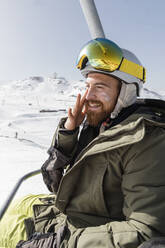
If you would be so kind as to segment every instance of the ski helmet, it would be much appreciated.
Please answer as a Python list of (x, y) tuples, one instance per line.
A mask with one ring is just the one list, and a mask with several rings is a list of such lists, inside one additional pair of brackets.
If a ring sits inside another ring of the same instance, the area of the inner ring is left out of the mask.
[(107, 39), (103, 38), (98, 38), (88, 42), (82, 49), (78, 57), (77, 62), (77, 67), (81, 72), (84, 77), (87, 77), (88, 73), (93, 72), (97, 72), (105, 74), (110, 75), (128, 84), (135, 84), (137, 88), (137, 95), (139, 96), (140, 89), (141, 89), (145, 81), (146, 73), (145, 68), (141, 64), (138, 58), (130, 51), (125, 49), (121, 49), (118, 45), (111, 41)]

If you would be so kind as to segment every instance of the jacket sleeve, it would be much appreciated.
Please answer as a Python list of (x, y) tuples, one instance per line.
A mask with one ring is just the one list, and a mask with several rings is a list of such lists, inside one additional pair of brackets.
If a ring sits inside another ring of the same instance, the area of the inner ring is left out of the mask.
[[(94, 227), (89, 227), (82, 229), (77, 229), (74, 234), (75, 235), (71, 237), (69, 241), (70, 243), (74, 243), (77, 245), (74, 247), (83, 248), (88, 248), (95, 247), (100, 248), (98, 247), (105, 248), (138, 248), (140, 244), (142, 244), (147, 238), (144, 233), (143, 233), (130, 223), (125, 221), (121, 222), (112, 222), (107, 224)], [(75, 238), (76, 236), (76, 240), (74, 240)]]
[(64, 169), (65, 169), (67, 165), (69, 165), (72, 160), (76, 150), (77, 136), (78, 136), (79, 128), (74, 129), (76, 130), (70, 131), (64, 128), (64, 124), (66, 120), (66, 118), (62, 118), (57, 128), (54, 136), (52, 142), (51, 146), (48, 151), (49, 157), (42, 166), (41, 168), (43, 179), (48, 189), (52, 192), (56, 193), (58, 189), (59, 184), (63, 175)]

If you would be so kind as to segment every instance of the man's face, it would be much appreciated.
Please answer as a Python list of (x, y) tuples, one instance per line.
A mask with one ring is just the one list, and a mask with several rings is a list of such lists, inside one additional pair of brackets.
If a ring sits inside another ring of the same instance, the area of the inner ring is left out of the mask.
[(86, 82), (86, 86), (88, 90), (85, 103), (87, 118), (87, 120), (91, 126), (96, 126), (101, 122), (105, 120), (110, 114), (113, 111), (117, 101), (118, 96), (120, 91), (121, 83), (115, 78), (111, 77), (111, 76), (99, 73), (89, 73)]

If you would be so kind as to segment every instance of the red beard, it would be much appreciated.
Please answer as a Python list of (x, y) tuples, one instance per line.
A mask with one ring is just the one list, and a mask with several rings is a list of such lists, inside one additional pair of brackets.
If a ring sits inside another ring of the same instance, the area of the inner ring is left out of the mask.
[(108, 111), (104, 109), (102, 103), (101, 106), (101, 110), (98, 112), (93, 111), (89, 110), (88, 109), (88, 103), (86, 103), (87, 112), (86, 110), (86, 112), (87, 120), (90, 126), (94, 126), (95, 127), (100, 123), (102, 122), (108, 117), (109, 113)]

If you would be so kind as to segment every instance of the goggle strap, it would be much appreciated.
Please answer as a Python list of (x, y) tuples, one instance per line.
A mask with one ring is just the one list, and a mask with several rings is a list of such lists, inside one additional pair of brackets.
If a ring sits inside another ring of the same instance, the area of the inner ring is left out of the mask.
[(127, 73), (140, 79), (143, 80), (145, 79), (145, 71), (144, 67), (133, 62), (128, 60), (125, 58), (123, 58), (123, 60), (119, 68), (119, 72), (120, 71)]

